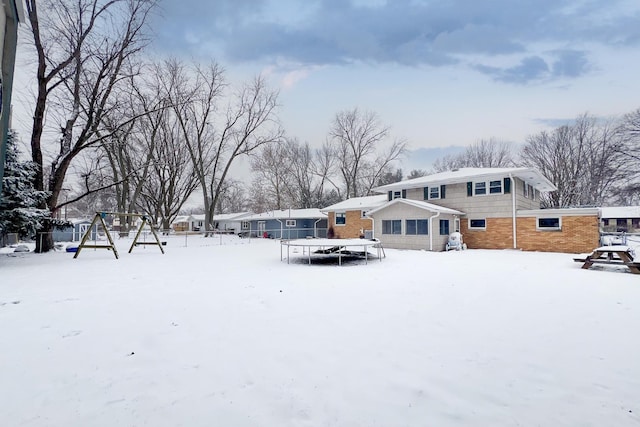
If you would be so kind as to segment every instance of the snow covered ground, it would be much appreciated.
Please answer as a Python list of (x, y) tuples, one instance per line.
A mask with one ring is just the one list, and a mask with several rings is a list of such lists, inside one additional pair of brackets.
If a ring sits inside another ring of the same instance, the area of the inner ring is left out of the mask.
[(640, 426), (640, 276), (627, 273), (624, 268), (582, 270), (570, 254), (477, 250), (443, 253), (388, 250), (383, 262), (349, 263), (344, 266), (281, 262), (277, 240), (229, 240), (191, 239), (187, 246), (178, 238), (169, 238), (164, 256), (154, 247), (137, 248), (128, 255), (128, 241), (118, 241), (121, 258), (117, 261), (108, 250), (84, 250), (75, 261), (70, 253), (0, 255), (0, 426), (564, 426)]

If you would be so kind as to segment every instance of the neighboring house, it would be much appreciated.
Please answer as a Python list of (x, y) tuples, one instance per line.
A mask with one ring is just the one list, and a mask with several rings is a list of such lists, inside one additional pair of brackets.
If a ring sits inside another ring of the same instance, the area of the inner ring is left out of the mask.
[(24, 22), (25, 18), (22, 0), (6, 0), (2, 2), (2, 12), (0, 12), (0, 51), (1, 55), (0, 70), (0, 183), (0, 199), (2, 196), (2, 183), (4, 175), (4, 167), (6, 156), (6, 151), (7, 137), (10, 126), (11, 105), (14, 71), (19, 22)]
[(252, 215), (251, 211), (238, 213), (218, 214), (213, 216), (214, 228), (216, 231), (229, 232), (237, 234), (242, 231), (242, 224), (244, 219)]
[[(213, 229), (217, 231), (232, 232), (238, 234), (241, 230), (243, 219), (251, 215), (249, 212), (242, 212), (240, 213), (234, 213), (214, 215), (213, 222)], [(172, 222), (171, 227), (175, 232), (205, 232), (205, 214), (196, 214), (194, 215), (187, 215), (179, 216)]]
[[(87, 231), (92, 223), (92, 219), (88, 219), (75, 219), (70, 221), (72, 225), (60, 228), (54, 228), (53, 233), (53, 242), (69, 242), (80, 241)], [(90, 236), (90, 240), (98, 240), (98, 225), (96, 224), (93, 229)]]
[(620, 232), (631, 233), (640, 233), (640, 206), (629, 206), (625, 207), (601, 207), (601, 228), (603, 232), (610, 233)]
[(171, 224), (171, 227), (174, 232), (187, 232), (194, 231), (194, 224), (195, 220), (192, 215), (180, 215), (182, 216), (177, 216)]
[(294, 209), (276, 210), (248, 216), (242, 219), (242, 233), (254, 237), (267, 237), (279, 239), (293, 239), (313, 237), (326, 237), (327, 227), (327, 215), (315, 208), (308, 209)]
[(328, 227), (332, 228), (335, 238), (357, 238), (362, 237), (369, 238), (373, 238), (374, 234), (374, 226), (373, 219), (365, 215), (370, 211), (387, 203), (387, 197), (384, 195), (374, 195), (376, 196), (355, 197), (321, 209), (321, 212), (328, 214)]
[[(506, 249), (513, 248), (526, 250), (568, 252), (578, 253), (591, 251), (598, 246), (599, 238), (598, 222), (599, 212), (598, 208), (582, 209), (540, 209), (540, 192), (554, 191), (556, 187), (537, 170), (529, 168), (463, 168), (399, 182), (375, 188), (376, 192), (387, 194), (388, 203), (370, 212), (370, 216), (374, 218), (376, 235), (385, 246), (395, 248), (444, 250), (445, 236), (454, 231), (460, 231), (468, 248)], [(422, 202), (421, 206), (414, 203), (391, 203), (397, 199)], [(438, 211), (438, 207), (451, 209), (458, 212)], [(425, 219), (433, 222), (425, 228)]]

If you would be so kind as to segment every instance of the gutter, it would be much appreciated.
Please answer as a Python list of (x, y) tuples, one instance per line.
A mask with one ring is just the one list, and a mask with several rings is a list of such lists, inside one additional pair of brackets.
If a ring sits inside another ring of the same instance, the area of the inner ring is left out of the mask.
[(432, 224), (432, 220), (440, 216), (440, 211), (437, 211), (437, 213), (429, 218), (429, 250), (433, 252), (433, 235), (434, 233)]
[(516, 197), (517, 187), (512, 175), (512, 173), (509, 173), (509, 177), (511, 181), (512, 206), (512, 222), (513, 244), (513, 249), (517, 249), (517, 236), (516, 213)]
[(280, 241), (281, 240), (285, 239), (284, 238), (283, 233), (283, 224), (281, 220), (276, 218), (273, 218), (280, 223), (281, 227), (280, 231), (281, 231)]

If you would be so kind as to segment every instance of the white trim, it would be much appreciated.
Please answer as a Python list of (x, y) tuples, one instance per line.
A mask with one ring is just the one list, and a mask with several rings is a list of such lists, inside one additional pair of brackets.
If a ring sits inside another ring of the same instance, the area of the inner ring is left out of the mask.
[[(468, 229), (470, 230), (481, 231), (485, 231), (486, 229), (486, 218), (469, 218), (468, 221)], [(481, 221), (479, 220), (484, 221), (484, 227), (474, 227), (471, 225), (471, 221)]]
[[(562, 229), (562, 216), (539, 216), (537, 217), (536, 218), (536, 230), (539, 231), (561, 231)], [(542, 219), (557, 219), (558, 221), (558, 226), (556, 227), (540, 227), (539, 221)]]
[(288, 227), (296, 227), (296, 220), (294, 219), (287, 219), (285, 223), (285, 226)]
[[(346, 224), (346, 212), (335, 212), (334, 215), (334, 225), (337, 226), (345, 226)], [(337, 221), (338, 215), (341, 215), (341, 218), (344, 218), (344, 223), (340, 224), (339, 225)]]
[[(428, 188), (428, 200), (440, 200), (441, 198), (441, 186), (431, 186), (426, 188)], [(432, 189), (437, 189), (437, 197), (432, 197), (431, 193)]]
[(535, 217), (539, 216), (542, 217), (571, 216), (600, 216), (600, 208), (556, 208), (554, 209), (544, 209), (522, 210), (517, 210), (517, 217)]

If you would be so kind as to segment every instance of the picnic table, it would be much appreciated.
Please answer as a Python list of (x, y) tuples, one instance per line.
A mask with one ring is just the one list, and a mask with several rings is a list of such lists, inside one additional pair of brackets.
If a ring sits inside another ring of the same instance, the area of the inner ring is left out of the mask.
[(618, 265), (624, 265), (628, 267), (631, 273), (636, 274), (640, 274), (640, 262), (634, 260), (634, 252), (629, 246), (604, 246), (596, 249), (585, 258), (574, 258), (574, 261), (579, 262), (583, 262), (582, 269), (588, 269), (595, 264)]

